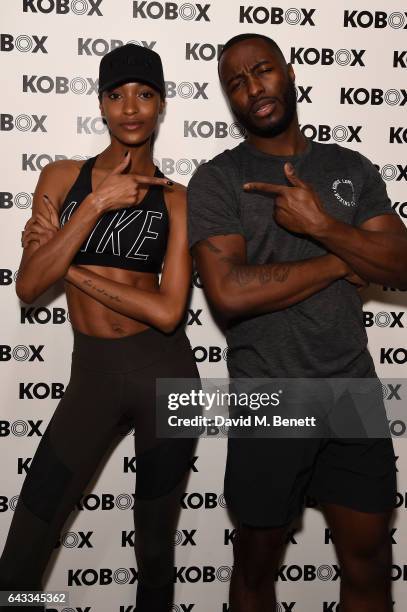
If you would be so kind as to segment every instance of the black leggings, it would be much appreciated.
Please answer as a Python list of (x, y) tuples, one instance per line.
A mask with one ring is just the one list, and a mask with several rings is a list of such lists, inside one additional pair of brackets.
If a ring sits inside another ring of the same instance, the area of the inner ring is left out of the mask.
[[(133, 427), (137, 468), (134, 510), (135, 546), (138, 574), (136, 608), (138, 612), (166, 612), (171, 609), (173, 594), (173, 563), (175, 530), (180, 508), (180, 497), (184, 491), (196, 442), (193, 438), (156, 438), (155, 378), (200, 378), (191, 347), (183, 327), (168, 335), (149, 327), (138, 334), (117, 339), (92, 337), (75, 330), (70, 381), (41, 439), (22, 487), (0, 562), (0, 589), (42, 590), (42, 578), (65, 521), (88, 484), (109, 447)], [(44, 608), (26, 607), (32, 612)]]

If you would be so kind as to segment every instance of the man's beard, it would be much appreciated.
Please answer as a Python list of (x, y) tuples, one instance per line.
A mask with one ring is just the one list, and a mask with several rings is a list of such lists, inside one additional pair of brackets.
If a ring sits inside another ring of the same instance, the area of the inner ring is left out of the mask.
[(284, 113), (280, 120), (276, 123), (260, 127), (253, 122), (249, 114), (244, 115), (233, 111), (235, 116), (238, 121), (249, 133), (262, 137), (274, 137), (284, 132), (290, 125), (296, 113), (297, 109), (296, 89), (293, 81), (289, 79), (286, 90), (283, 95)]

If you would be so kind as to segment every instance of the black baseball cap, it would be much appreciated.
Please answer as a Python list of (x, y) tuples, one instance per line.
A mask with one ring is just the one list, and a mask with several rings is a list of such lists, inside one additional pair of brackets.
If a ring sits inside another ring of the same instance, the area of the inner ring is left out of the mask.
[(165, 87), (162, 63), (159, 55), (153, 50), (132, 43), (128, 43), (113, 50), (105, 55), (102, 59), (99, 66), (99, 94), (106, 90), (123, 83), (131, 81), (143, 82), (148, 84), (158, 90), (162, 97), (165, 97)]

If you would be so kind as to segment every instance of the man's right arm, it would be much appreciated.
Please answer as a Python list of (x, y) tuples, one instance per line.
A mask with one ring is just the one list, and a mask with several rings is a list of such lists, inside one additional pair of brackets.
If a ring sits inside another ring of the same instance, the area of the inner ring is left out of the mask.
[(228, 318), (261, 314), (283, 309), (293, 305), (320, 291), (333, 282), (348, 275), (350, 271), (347, 265), (338, 257), (330, 254), (302, 261), (275, 263), (256, 265), (247, 264), (245, 238), (239, 234), (212, 236), (197, 242), (192, 249), (198, 272), (205, 288), (208, 299), (218, 311)]

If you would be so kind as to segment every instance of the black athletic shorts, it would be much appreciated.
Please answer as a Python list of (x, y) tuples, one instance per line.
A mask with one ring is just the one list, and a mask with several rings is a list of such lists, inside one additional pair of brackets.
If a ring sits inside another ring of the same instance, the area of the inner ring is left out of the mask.
[[(333, 403), (332, 414), (336, 414), (339, 434), (325, 437), (240, 437), (229, 433), (224, 488), (225, 501), (232, 514), (242, 523), (256, 527), (270, 527), (286, 525), (301, 513), (307, 495), (322, 503), (334, 503), (364, 512), (379, 513), (395, 507), (397, 490), (396, 481), (396, 459), (390, 434), (385, 437), (346, 437), (339, 431), (342, 425), (341, 420), (355, 400), (349, 400), (349, 394), (343, 394), (341, 399)], [(386, 419), (382, 395), (375, 394), (371, 403), (381, 414), (381, 423)]]

